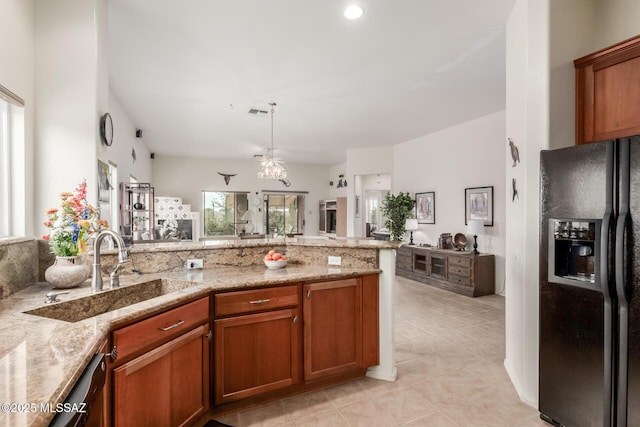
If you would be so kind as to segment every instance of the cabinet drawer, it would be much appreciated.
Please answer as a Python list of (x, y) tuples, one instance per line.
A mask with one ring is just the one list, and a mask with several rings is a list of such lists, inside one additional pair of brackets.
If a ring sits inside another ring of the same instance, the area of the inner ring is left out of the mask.
[(470, 275), (470, 268), (468, 267), (462, 267), (454, 265), (449, 265), (449, 274), (467, 277), (471, 276)]
[(460, 285), (469, 286), (471, 285), (471, 280), (469, 276), (465, 277), (461, 276), (451, 275), (449, 277), (449, 282)]
[(200, 299), (141, 321), (113, 332), (113, 344), (116, 348), (118, 353), (118, 358), (122, 357), (126, 357), (138, 351), (152, 346), (178, 334), (188, 331), (197, 325), (208, 321), (209, 313), (209, 297)]
[(448, 261), (450, 266), (470, 267), (471, 265), (471, 258), (467, 257), (458, 257), (450, 256)]
[(215, 316), (217, 317), (243, 313), (248, 313), (279, 308), (297, 306), (299, 303), (299, 287), (296, 285), (261, 289), (215, 294)]
[(411, 258), (401, 257), (403, 258), (398, 258), (396, 261), (396, 267), (402, 269), (407, 270), (411, 270), (412, 266)]

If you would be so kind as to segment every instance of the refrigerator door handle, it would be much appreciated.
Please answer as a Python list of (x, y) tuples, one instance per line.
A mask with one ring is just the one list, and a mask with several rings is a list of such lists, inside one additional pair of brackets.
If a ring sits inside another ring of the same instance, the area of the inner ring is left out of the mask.
[(629, 220), (630, 176), (630, 143), (628, 138), (620, 138), (619, 143), (619, 192), (619, 212), (616, 226), (614, 264), (615, 285), (618, 303), (618, 371), (617, 408), (617, 425), (627, 427), (628, 376), (628, 306), (627, 293), (625, 287), (625, 257), (627, 224)]
[(611, 241), (614, 236), (615, 219), (614, 214), (614, 178), (615, 174), (614, 161), (614, 144), (607, 144), (606, 151), (606, 178), (605, 210), (600, 229), (600, 245), (598, 258), (599, 264), (596, 281), (600, 283), (600, 289), (603, 295), (604, 307), (604, 370), (603, 419), (605, 427), (611, 425), (613, 419), (614, 391), (614, 365), (615, 343), (613, 332), (614, 328), (615, 310), (612, 299), (610, 284), (610, 255)]

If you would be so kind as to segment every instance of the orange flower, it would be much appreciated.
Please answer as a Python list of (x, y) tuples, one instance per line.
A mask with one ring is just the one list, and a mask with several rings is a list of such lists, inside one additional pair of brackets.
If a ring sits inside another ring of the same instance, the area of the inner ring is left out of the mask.
[(50, 221), (47, 221), (43, 222), (43, 226), (44, 225), (48, 227), (52, 226), (54, 224)]
[(86, 220), (79, 220), (78, 223), (79, 226), (83, 228), (89, 228), (90, 226), (90, 222)]
[(53, 214), (58, 212), (58, 209), (56, 208), (49, 208), (51, 209), (47, 210), (46, 214), (49, 215)]

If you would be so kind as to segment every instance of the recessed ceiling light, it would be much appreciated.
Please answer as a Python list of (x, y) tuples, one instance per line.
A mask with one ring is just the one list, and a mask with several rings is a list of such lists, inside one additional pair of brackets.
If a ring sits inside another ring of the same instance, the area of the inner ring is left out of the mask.
[(344, 12), (345, 17), (349, 19), (353, 20), (357, 19), (361, 17), (363, 13), (363, 9), (361, 7), (354, 5), (350, 5)]

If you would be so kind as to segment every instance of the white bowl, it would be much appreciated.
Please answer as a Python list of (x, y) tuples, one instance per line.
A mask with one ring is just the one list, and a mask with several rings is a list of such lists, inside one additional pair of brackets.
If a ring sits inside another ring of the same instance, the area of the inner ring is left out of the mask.
[(286, 267), (287, 263), (287, 260), (279, 260), (275, 261), (263, 260), (268, 269), (280, 269)]

